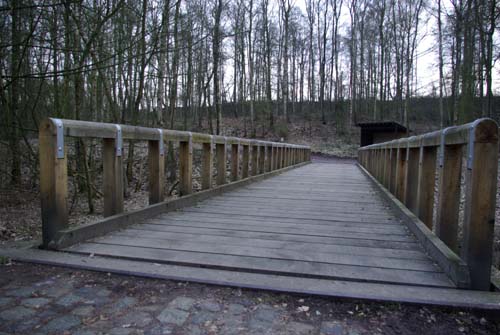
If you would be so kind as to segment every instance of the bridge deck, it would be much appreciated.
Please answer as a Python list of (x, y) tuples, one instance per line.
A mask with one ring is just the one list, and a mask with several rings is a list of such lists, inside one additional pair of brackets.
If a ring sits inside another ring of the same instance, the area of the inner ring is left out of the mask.
[(455, 288), (451, 280), (425, 253), (416, 239), (384, 202), (371, 182), (355, 164), (338, 162), (334, 163), (313, 163), (201, 202), (195, 206), (164, 214), (113, 233), (64, 249), (71, 253), (99, 255), (153, 263), (205, 268), (227, 272), (285, 276), (284, 281), (295, 277), (390, 284), (448, 288)]

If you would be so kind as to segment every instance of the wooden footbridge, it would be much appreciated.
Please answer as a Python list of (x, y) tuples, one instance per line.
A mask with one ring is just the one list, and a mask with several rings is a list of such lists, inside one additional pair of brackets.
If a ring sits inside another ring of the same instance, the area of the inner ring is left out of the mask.
[[(493, 292), (490, 280), (498, 159), (498, 126), (489, 118), (427, 134), (360, 148), (358, 165), (350, 161), (310, 162), (310, 147), (177, 131), (66, 120), (48, 119), (40, 127), (41, 186), (44, 249), (10, 253), (16, 259), (104, 271), (234, 286), (330, 296), (495, 309), (500, 309), (500, 294)], [(103, 138), (103, 187), (105, 220), (81, 226), (68, 226), (67, 209), (67, 155), (64, 142), (67, 137)], [(149, 207), (136, 211), (124, 212), (122, 159), (124, 138), (149, 142)], [(179, 142), (180, 198), (163, 201), (166, 141)], [(193, 150), (202, 150), (201, 171), (202, 191), (192, 193)], [(465, 175), (465, 186), (461, 187), (461, 175)], [(461, 188), (464, 198), (460, 207)]]

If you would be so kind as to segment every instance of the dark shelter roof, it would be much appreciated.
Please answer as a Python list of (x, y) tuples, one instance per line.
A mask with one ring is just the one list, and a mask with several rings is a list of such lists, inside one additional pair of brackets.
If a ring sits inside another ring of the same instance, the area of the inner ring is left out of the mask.
[(407, 128), (400, 124), (394, 121), (384, 121), (382, 122), (366, 122), (358, 123), (357, 126), (363, 129), (365, 129), (373, 131), (387, 131), (402, 132), (406, 132)]

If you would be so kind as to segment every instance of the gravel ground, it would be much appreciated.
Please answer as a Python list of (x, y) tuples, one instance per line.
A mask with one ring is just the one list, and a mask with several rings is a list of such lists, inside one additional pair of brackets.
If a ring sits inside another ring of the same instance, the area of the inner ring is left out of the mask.
[(0, 334), (193, 334), (288, 334), (292, 335), (313, 334), (337, 335), (376, 334), (498, 334), (500, 330), (500, 321), (490, 314), (421, 306), (343, 300), (282, 294), (197, 284), (123, 276), (28, 264), (15, 263), (0, 266)]

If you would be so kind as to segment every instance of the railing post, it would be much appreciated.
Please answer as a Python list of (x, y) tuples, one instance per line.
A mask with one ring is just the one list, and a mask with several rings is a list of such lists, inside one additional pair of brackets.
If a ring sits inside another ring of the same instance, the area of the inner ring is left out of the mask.
[(471, 288), (479, 290), (489, 290), (492, 258), (492, 247), (494, 232), (496, 200), (498, 163), (498, 126), (493, 120), (483, 119), (473, 123), (471, 127), (467, 153), (467, 162), (465, 196), (464, 225), (463, 236), (462, 257), (468, 265), (471, 279)]
[[(58, 231), (67, 228), (68, 224), (67, 199), (67, 151), (64, 142), (64, 129), (56, 129), (61, 125), (55, 125), (52, 120), (45, 120), (40, 124), (39, 133), (40, 183), (41, 206), (42, 218), (42, 227), (43, 247), (48, 248), (51, 241), (55, 238)], [(57, 133), (59, 130), (59, 136), (62, 136), (62, 144), (58, 148)]]
[(251, 175), (254, 176), (258, 174), (258, 155), (259, 153), (258, 146), (254, 140), (252, 143), (251, 163)]
[(239, 166), (240, 162), (239, 157), (240, 156), (239, 151), (239, 143), (237, 143), (231, 145), (231, 181), (235, 181), (239, 180)]
[(417, 212), (417, 203), (418, 181), (419, 159), (419, 148), (413, 148), (408, 145), (407, 149), (406, 170), (405, 177), (406, 175), (405, 198), (404, 204), (405, 202), (406, 207), (416, 214)]
[(419, 151), (418, 185), (417, 200), (417, 215), (426, 226), (432, 231), (435, 185), (436, 161), (436, 154), (437, 152), (436, 147), (426, 147), (421, 144)]
[(392, 165), (393, 155), (393, 151), (392, 147), (388, 147), (390, 148), (387, 148), (387, 156), (385, 174), (385, 187), (388, 189), (386, 190), (390, 190), (391, 186), (391, 181)]
[[(435, 232), (438, 237), (452, 250), (457, 252), (458, 248), (457, 243), (457, 237), (459, 210), (460, 196), (461, 171), (462, 157), (462, 145), (447, 145), (443, 142), (441, 147), (439, 167), (439, 181), (438, 202)], [(443, 141), (444, 141), (446, 134), (444, 130)]]
[(202, 166), (202, 188), (203, 190), (212, 188), (213, 168), (213, 156), (214, 146), (213, 137), (211, 134), (211, 143), (203, 143)]
[(391, 149), (391, 166), (390, 183), (390, 187), (389, 189), (392, 194), (396, 194), (396, 186), (397, 182), (396, 178), (396, 174), (398, 163), (398, 154), (397, 156), (398, 151), (397, 144), (395, 148), (394, 145)]
[(157, 141), (153, 140), (148, 140), (148, 155), (149, 177), (149, 204), (153, 204), (158, 203), (163, 201), (164, 197), (164, 186), (165, 182), (164, 177), (164, 165), (165, 161), (164, 150), (164, 146), (163, 131), (160, 129), (158, 129), (159, 134), (159, 138)]
[(273, 153), (272, 148), (273, 150), (272, 144), (267, 143), (266, 146), (266, 172), (271, 172), (272, 170), (272, 155)]
[(259, 174), (261, 174), (265, 173), (265, 162), (266, 152), (265, 153), (266, 146), (261, 143), (260, 142), (259, 149)]
[(405, 185), (406, 162), (406, 151), (407, 147), (402, 143), (398, 143), (397, 154), (396, 173), (395, 194), (398, 199), (402, 202), (404, 202), (405, 190)]
[(187, 141), (183, 141), (179, 142), (179, 167), (180, 191), (180, 195), (187, 195), (192, 193), (192, 173), (193, 155), (193, 151), (192, 136), (191, 133)]
[(248, 178), (249, 174), (249, 145), (247, 144), (245, 144), (241, 147), (243, 147), (242, 160), (242, 179)]
[(123, 212), (123, 182), (124, 178), (123, 173), (123, 167), (122, 156), (123, 146), (121, 130), (120, 126), (117, 127), (116, 139), (108, 138), (103, 139), (103, 183), (104, 205), (104, 217), (115, 215)]
[(218, 185), (221, 185), (226, 184), (226, 171), (227, 157), (226, 142), (222, 143), (224, 144), (218, 143), (216, 144), (216, 148), (217, 170), (217, 176), (216, 180)]

